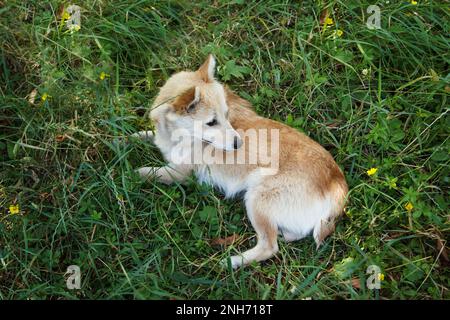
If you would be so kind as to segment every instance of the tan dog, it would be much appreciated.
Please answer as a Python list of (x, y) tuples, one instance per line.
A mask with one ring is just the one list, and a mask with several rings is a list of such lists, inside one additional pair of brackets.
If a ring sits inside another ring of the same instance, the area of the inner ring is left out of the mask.
[[(228, 198), (245, 191), (244, 198), (248, 217), (257, 234), (257, 243), (255, 247), (239, 255), (230, 257), (233, 268), (255, 261), (261, 261), (271, 257), (278, 252), (277, 236), (280, 232), (286, 241), (298, 240), (312, 233), (317, 246), (335, 229), (335, 221), (342, 213), (348, 189), (343, 173), (328, 152), (316, 142), (303, 134), (283, 124), (257, 115), (251, 108), (250, 104), (214, 79), (215, 59), (211, 55), (196, 72), (180, 72), (172, 76), (160, 90), (153, 104), (150, 116), (156, 126), (155, 135), (151, 132), (138, 132), (135, 136), (153, 140), (169, 163), (161, 168), (145, 167), (137, 170), (142, 177), (157, 176), (163, 183), (182, 182), (193, 172), (201, 182), (207, 182), (221, 189)], [(276, 134), (267, 134), (258, 140), (251, 140), (247, 132), (262, 132), (266, 130)], [(271, 150), (269, 161), (262, 161), (267, 149)], [(238, 162), (239, 153), (246, 159)], [(206, 156), (200, 159), (192, 160), (196, 156)], [(230, 156), (235, 161), (228, 161)]]

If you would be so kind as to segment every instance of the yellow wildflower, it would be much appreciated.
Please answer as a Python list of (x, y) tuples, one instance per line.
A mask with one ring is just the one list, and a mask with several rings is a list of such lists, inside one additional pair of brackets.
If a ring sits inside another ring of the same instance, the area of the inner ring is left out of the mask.
[(64, 11), (62, 15), (62, 20), (66, 20), (70, 19), (71, 16), (70, 15), (67, 11)]
[(409, 212), (410, 212), (412, 211), (414, 207), (411, 202), (409, 202), (405, 205), (405, 209)]
[(110, 75), (104, 72), (101, 72), (99, 78), (101, 79), (99, 80), (104, 80), (105, 78), (110, 77)]
[(327, 17), (324, 22), (325, 25), (332, 25), (334, 23), (332, 18), (328, 17)]
[(367, 170), (367, 175), (370, 176), (374, 175), (378, 170), (378, 168), (369, 168), (371, 169)]
[(382, 273), (379, 273), (378, 275), (378, 279), (381, 281), (383, 281), (385, 277), (386, 276)]
[(14, 205), (10, 205), (9, 208), (9, 212), (12, 214), (18, 214), (20, 212), (20, 208), (18, 204)]
[(419, 3), (417, 1), (413, 0), (412, 0), (409, 2), (413, 5), (417, 5)]
[(333, 38), (337, 38), (342, 36), (344, 32), (342, 30), (338, 29), (339, 30), (335, 30), (332, 34)]
[(42, 102), (43, 101), (47, 101), (46, 100), (52, 97), (49, 95), (47, 94), (49, 93), (44, 93), (41, 97)]

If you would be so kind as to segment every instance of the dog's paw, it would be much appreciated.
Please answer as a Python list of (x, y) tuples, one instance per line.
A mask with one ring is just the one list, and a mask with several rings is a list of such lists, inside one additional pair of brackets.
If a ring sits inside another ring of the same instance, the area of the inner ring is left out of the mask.
[(154, 140), (154, 133), (151, 131), (140, 131), (138, 132), (133, 134), (128, 137), (132, 139), (137, 139), (145, 141), (153, 142)]
[(244, 264), (243, 257), (241, 256), (236, 255), (234, 256), (229, 257), (231, 258), (226, 258), (221, 261), (221, 266), (227, 268), (229, 259), (231, 260), (231, 265), (233, 269), (236, 269)]

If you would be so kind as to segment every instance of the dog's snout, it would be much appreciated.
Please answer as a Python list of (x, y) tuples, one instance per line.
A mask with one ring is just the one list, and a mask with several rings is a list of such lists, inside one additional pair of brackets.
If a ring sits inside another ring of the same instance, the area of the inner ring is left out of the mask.
[(234, 149), (239, 149), (242, 145), (242, 140), (238, 137), (235, 136), (234, 139)]

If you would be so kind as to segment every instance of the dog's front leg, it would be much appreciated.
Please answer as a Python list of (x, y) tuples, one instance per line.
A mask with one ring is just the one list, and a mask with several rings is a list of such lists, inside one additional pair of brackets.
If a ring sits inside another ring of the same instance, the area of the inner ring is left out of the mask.
[(145, 180), (152, 176), (154, 176), (161, 182), (166, 184), (170, 184), (176, 182), (183, 182), (190, 174), (193, 169), (189, 166), (165, 166), (163, 167), (143, 167), (137, 170), (140, 176)]

